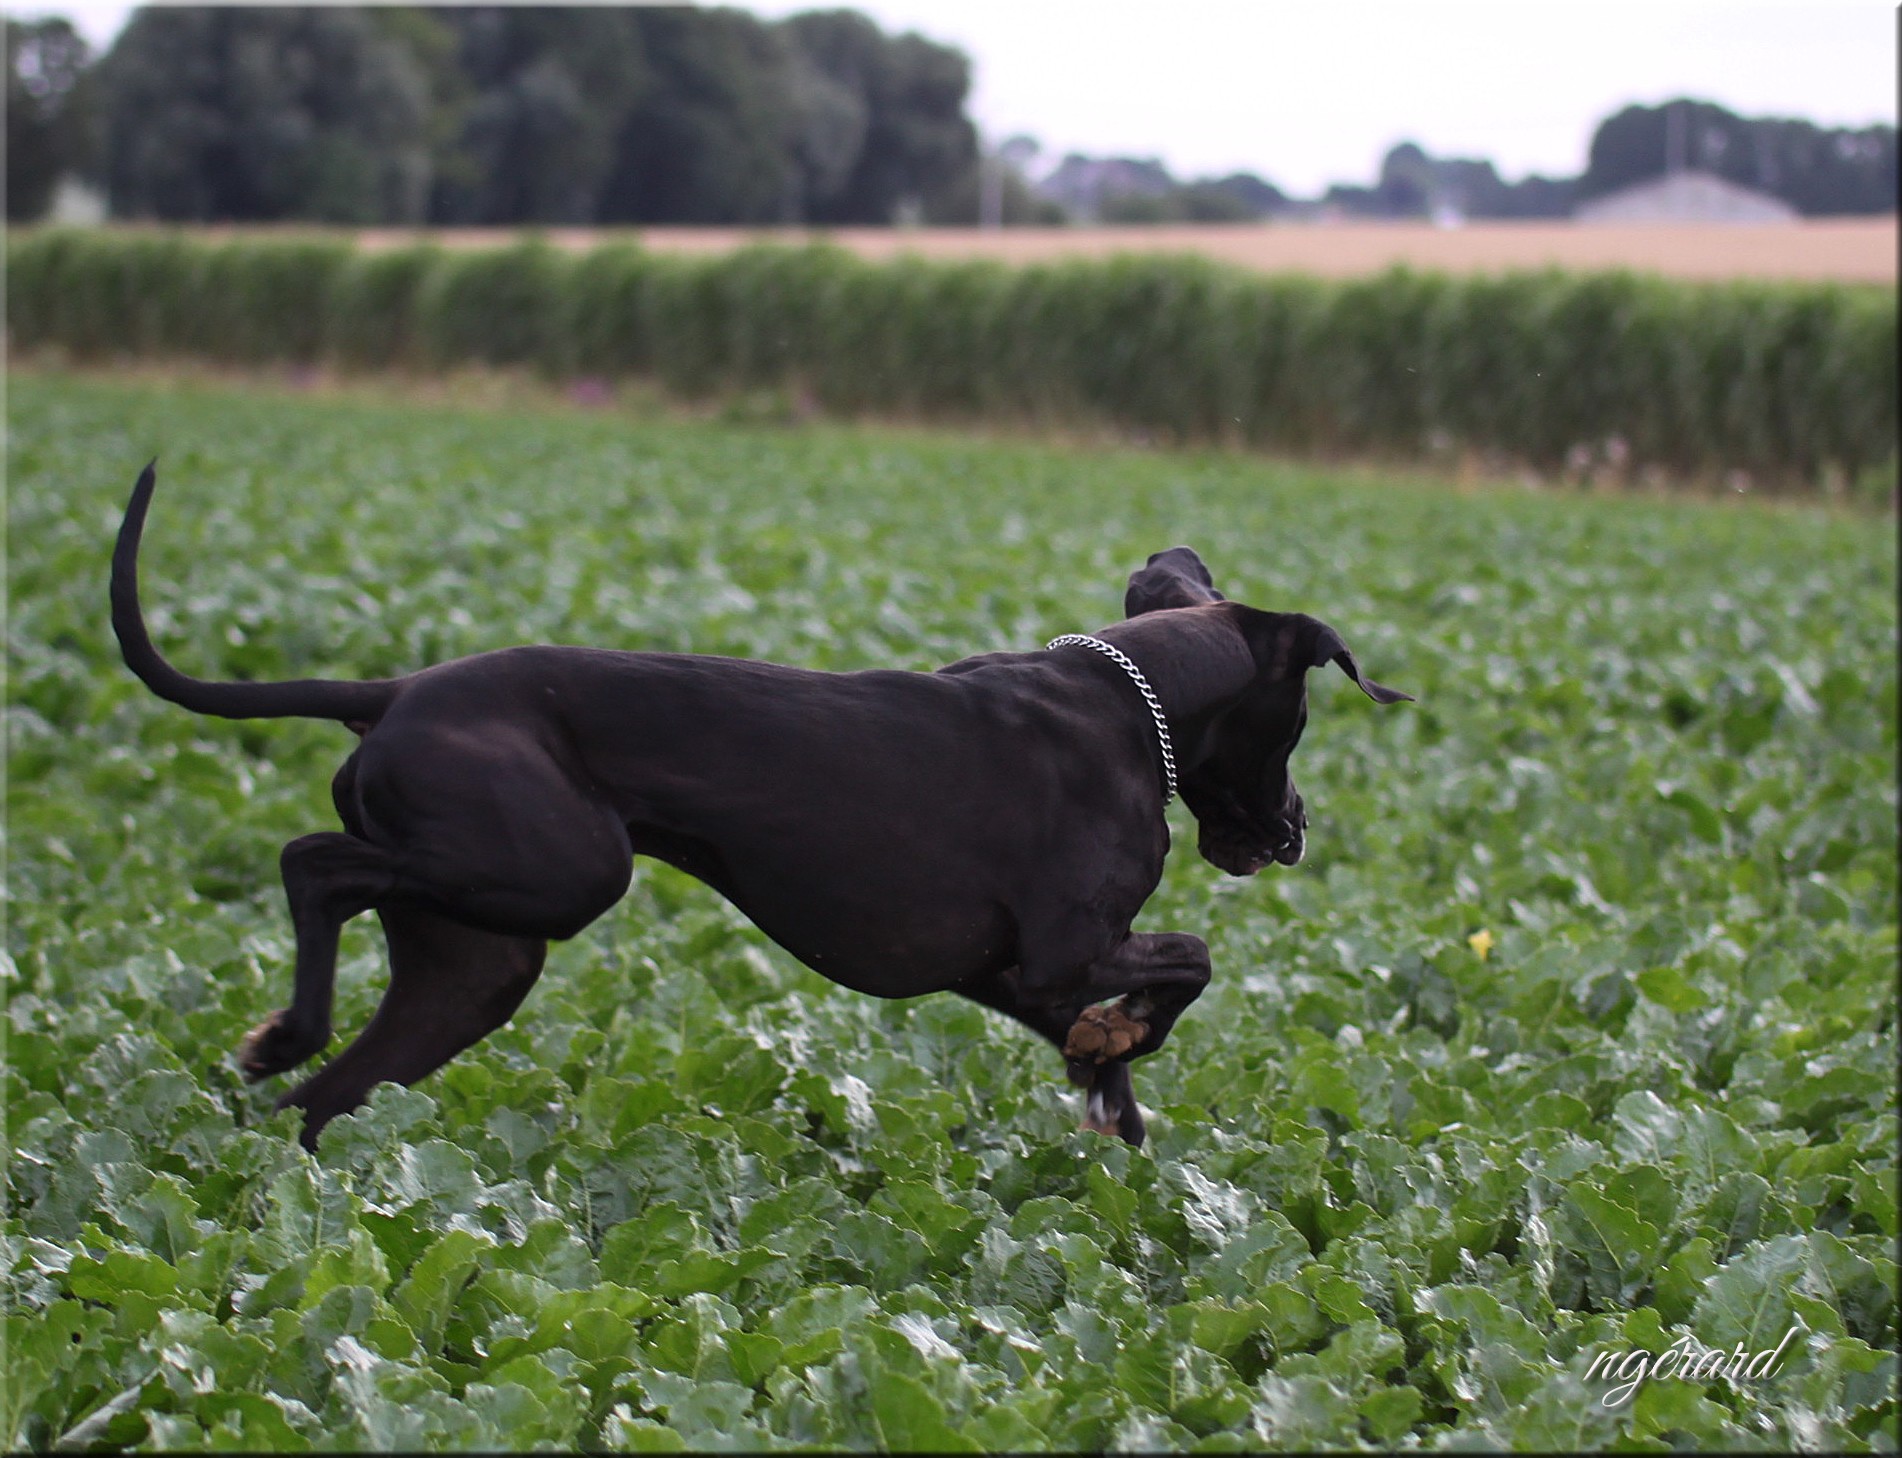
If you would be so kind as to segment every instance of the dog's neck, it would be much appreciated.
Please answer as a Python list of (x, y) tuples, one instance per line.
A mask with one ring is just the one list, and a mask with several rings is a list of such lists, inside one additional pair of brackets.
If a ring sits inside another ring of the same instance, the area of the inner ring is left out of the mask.
[(1053, 639), (1046, 647), (1053, 650), (1064, 646), (1081, 646), (1100, 652), (1109, 658), (1128, 675), (1141, 694), (1153, 720), (1164, 773), (1164, 808), (1175, 798), (1177, 791), (1177, 770), (1171, 730), (1159, 698), (1136, 663), (1119, 649), (1099, 638), (1088, 635), (1069, 634)]
[(1198, 730), (1231, 706), (1255, 681), (1260, 671), (1229, 603), (1151, 612), (1111, 625), (1094, 635), (1118, 648), (1135, 662), (1156, 693), (1177, 741), (1195, 737)]

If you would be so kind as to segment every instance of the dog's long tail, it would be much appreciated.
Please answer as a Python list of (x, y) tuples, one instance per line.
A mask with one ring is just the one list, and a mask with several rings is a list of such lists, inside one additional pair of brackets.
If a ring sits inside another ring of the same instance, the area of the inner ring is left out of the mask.
[(110, 585), (111, 621), (128, 668), (158, 696), (195, 712), (229, 718), (302, 717), (339, 720), (360, 729), (376, 722), (394, 699), (399, 688), (395, 680), (302, 680), (278, 682), (220, 682), (195, 679), (177, 670), (160, 655), (147, 632), (138, 595), (137, 554), (155, 480), (155, 460), (143, 469), (132, 493), (113, 553)]

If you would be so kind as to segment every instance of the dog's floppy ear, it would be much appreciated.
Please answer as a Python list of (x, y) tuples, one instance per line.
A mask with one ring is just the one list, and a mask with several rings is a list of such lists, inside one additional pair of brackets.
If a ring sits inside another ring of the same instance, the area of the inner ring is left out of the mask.
[(1126, 617), (1133, 617), (1153, 611), (1198, 605), (1227, 600), (1213, 587), (1212, 577), (1199, 555), (1188, 546), (1177, 546), (1150, 556), (1144, 567), (1131, 574), (1125, 598)]
[(1330, 661), (1335, 662), (1375, 703), (1414, 702), (1413, 696), (1404, 692), (1392, 689), (1363, 676), (1352, 653), (1332, 630), (1327, 630), (1336, 650), (1317, 660), (1314, 667)]
[(1339, 665), (1344, 673), (1374, 701), (1383, 704), (1413, 700), (1413, 696), (1385, 686), (1363, 676), (1352, 653), (1336, 631), (1328, 625), (1303, 613), (1261, 613), (1254, 619), (1260, 636), (1251, 646), (1271, 679), (1279, 679), (1333, 662)]

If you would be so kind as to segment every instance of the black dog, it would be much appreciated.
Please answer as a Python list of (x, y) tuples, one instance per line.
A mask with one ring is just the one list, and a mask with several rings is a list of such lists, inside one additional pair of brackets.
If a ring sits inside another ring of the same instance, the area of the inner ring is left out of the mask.
[(304, 1145), (383, 1080), (413, 1083), (508, 1020), (541, 972), (548, 940), (573, 937), (624, 895), (635, 854), (656, 857), (708, 883), (805, 965), (840, 984), (884, 998), (951, 990), (1015, 1017), (1059, 1047), (1086, 1096), (1086, 1126), (1139, 1144), (1145, 1134), (1127, 1063), (1156, 1050), (1211, 976), (1206, 944), (1192, 934), (1131, 932), (1131, 921), (1158, 883), (1169, 841), (1163, 810), (1176, 785), (1199, 823), (1202, 856), (1234, 876), (1301, 859), (1307, 817), (1287, 767), (1307, 720), (1305, 672), (1333, 661), (1378, 703), (1408, 698), (1364, 678), (1338, 634), (1310, 616), (1264, 612), (1222, 599), (1197, 554), (1183, 546), (1155, 555), (1128, 582), (1126, 622), (1038, 651), (983, 654), (930, 673), (871, 670), (835, 674), (711, 656), (530, 645), (477, 654), (391, 680), (260, 683), (196, 681), (171, 667), (151, 644), (138, 601), (136, 556), (156, 476), (148, 465), (134, 489), (112, 558), (112, 620), (127, 666), (159, 696), (204, 715), (337, 719), (363, 738), (332, 782), (343, 830), (295, 838), (280, 857), (297, 942), (292, 1002), (246, 1036), (239, 1063), (251, 1081), (294, 1068), (327, 1045), (339, 930), (347, 919), (375, 909), (387, 940), (391, 980), (373, 1020), (347, 1049), (278, 1102), (305, 1109)]

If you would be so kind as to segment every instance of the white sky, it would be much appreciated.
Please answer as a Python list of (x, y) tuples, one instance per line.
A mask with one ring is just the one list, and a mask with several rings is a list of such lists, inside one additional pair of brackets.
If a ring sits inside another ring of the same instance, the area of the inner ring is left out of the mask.
[[(1506, 177), (1579, 173), (1595, 123), (1625, 104), (1696, 95), (1743, 113), (1799, 116), (1835, 126), (1896, 120), (1898, 15), (1888, 0), (1597, 0), (1582, 6), (1547, 0), (863, 0), (857, 6), (889, 31), (911, 29), (962, 48), (975, 62), (971, 114), (991, 139), (1026, 131), (1043, 143), (1046, 164), (1067, 151), (1159, 157), (1179, 176), (1253, 170), (1297, 196), (1314, 196), (1330, 182), (1370, 182), (1388, 146), (1410, 137), (1435, 155), (1490, 157)], [(16, 14), (63, 13), (99, 46), (115, 35), (130, 7), (121, 0), (9, 5)], [(844, 0), (756, 0), (743, 8), (776, 17)]]

